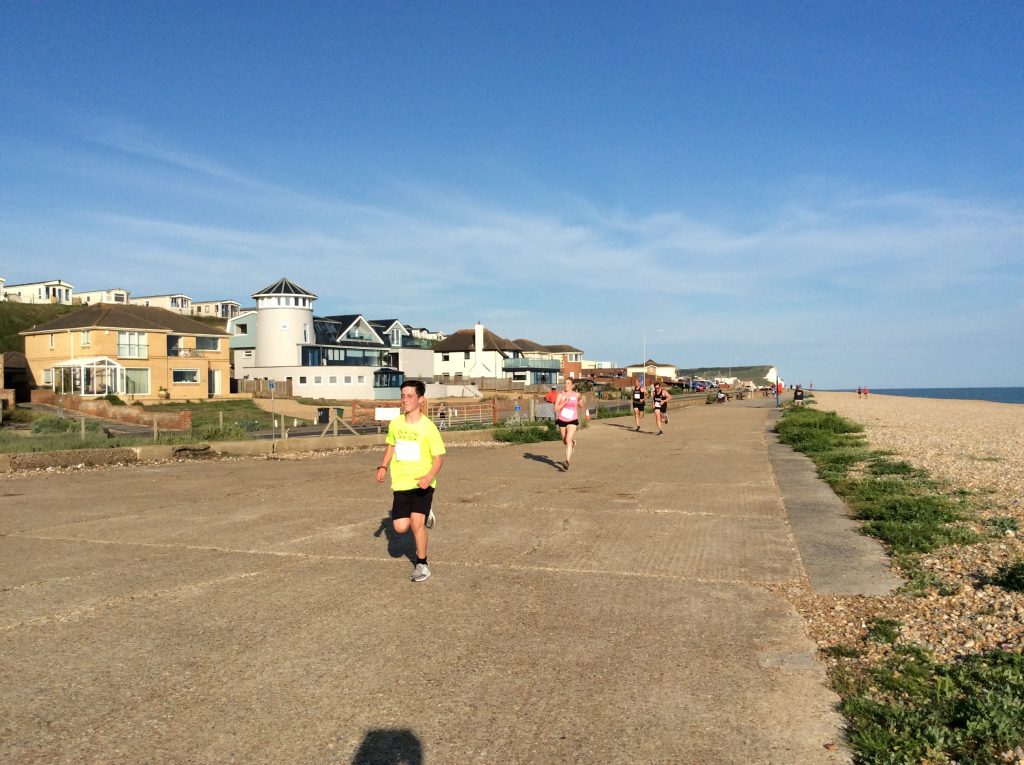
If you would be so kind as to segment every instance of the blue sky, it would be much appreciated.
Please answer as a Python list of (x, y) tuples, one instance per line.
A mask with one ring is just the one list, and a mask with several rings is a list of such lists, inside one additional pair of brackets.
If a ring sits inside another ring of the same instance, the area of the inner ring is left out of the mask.
[(647, 356), (682, 366), (773, 363), (787, 380), (823, 387), (893, 387), (1024, 384), (1024, 2), (233, 2), (12, 2), (0, 8), (0, 274), (10, 283), (62, 277), (80, 290), (123, 287), (138, 295), (181, 291), (195, 298), (240, 300), (284, 275), (318, 294), (317, 314), (360, 313), (450, 332), (480, 322), (500, 335), (579, 346), (589, 358), (632, 364)]

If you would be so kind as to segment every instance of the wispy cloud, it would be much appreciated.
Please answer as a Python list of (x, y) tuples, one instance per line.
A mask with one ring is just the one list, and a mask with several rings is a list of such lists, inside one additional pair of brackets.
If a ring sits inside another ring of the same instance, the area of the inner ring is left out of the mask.
[(1003, 319), (1021, 312), (1024, 207), (1019, 202), (953, 198), (933, 193), (836, 188), (811, 198), (784, 200), (742, 227), (700, 218), (684, 209), (632, 213), (566, 195), (561, 206), (538, 211), (535, 204), (501, 204), (450, 188), (394, 181), (385, 203), (293, 190), (131, 128), (103, 123), (87, 133), (101, 153), (80, 156), (81, 192), (65, 199), (44, 218), (0, 216), (0, 260), (8, 278), (36, 278), (31, 264), (45, 262), (47, 272), (91, 288), (117, 284), (137, 292), (184, 291), (198, 297), (245, 297), (280, 276), (288, 276), (321, 295), (318, 308), (325, 313), (363, 311), (451, 330), (481, 319), (501, 333), (553, 341), (551, 322), (571, 322), (558, 330), (566, 343), (601, 337), (600, 349), (634, 345), (638, 325), (667, 324), (678, 342), (731, 344), (769, 317), (776, 326), (799, 327), (803, 341), (857, 343), (857, 336), (884, 337), (885, 324), (864, 325), (864, 315), (888, 316), (897, 306), (900, 330), (887, 337), (915, 342), (954, 307), (965, 326), (975, 327), (995, 312)]

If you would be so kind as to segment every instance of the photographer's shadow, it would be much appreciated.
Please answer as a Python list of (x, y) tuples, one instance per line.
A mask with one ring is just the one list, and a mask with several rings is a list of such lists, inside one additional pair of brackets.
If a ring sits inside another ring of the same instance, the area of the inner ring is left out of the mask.
[(411, 532), (399, 534), (394, 529), (389, 515), (381, 519), (378, 529), (372, 534), (379, 538), (382, 534), (387, 538), (388, 546), (388, 554), (393, 558), (407, 557), (414, 564), (417, 559), (415, 548), (415, 540)]
[(379, 729), (367, 731), (350, 765), (423, 765), (422, 745), (416, 735), (406, 729)]

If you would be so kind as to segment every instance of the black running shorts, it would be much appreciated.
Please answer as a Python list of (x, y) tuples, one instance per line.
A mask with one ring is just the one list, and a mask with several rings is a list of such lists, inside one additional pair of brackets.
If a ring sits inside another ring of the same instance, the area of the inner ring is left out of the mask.
[(394, 491), (393, 504), (391, 514), (391, 519), (402, 518), (409, 518), (412, 513), (418, 513), (425, 516), (430, 514), (434, 487), (429, 487), (425, 489), (417, 489)]

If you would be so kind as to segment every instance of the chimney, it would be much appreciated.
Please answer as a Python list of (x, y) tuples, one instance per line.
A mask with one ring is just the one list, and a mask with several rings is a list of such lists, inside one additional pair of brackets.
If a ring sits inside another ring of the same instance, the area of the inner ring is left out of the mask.
[(471, 376), (478, 376), (482, 375), (483, 365), (484, 335), (484, 327), (479, 321), (475, 323), (474, 332), (474, 365), (471, 371)]

